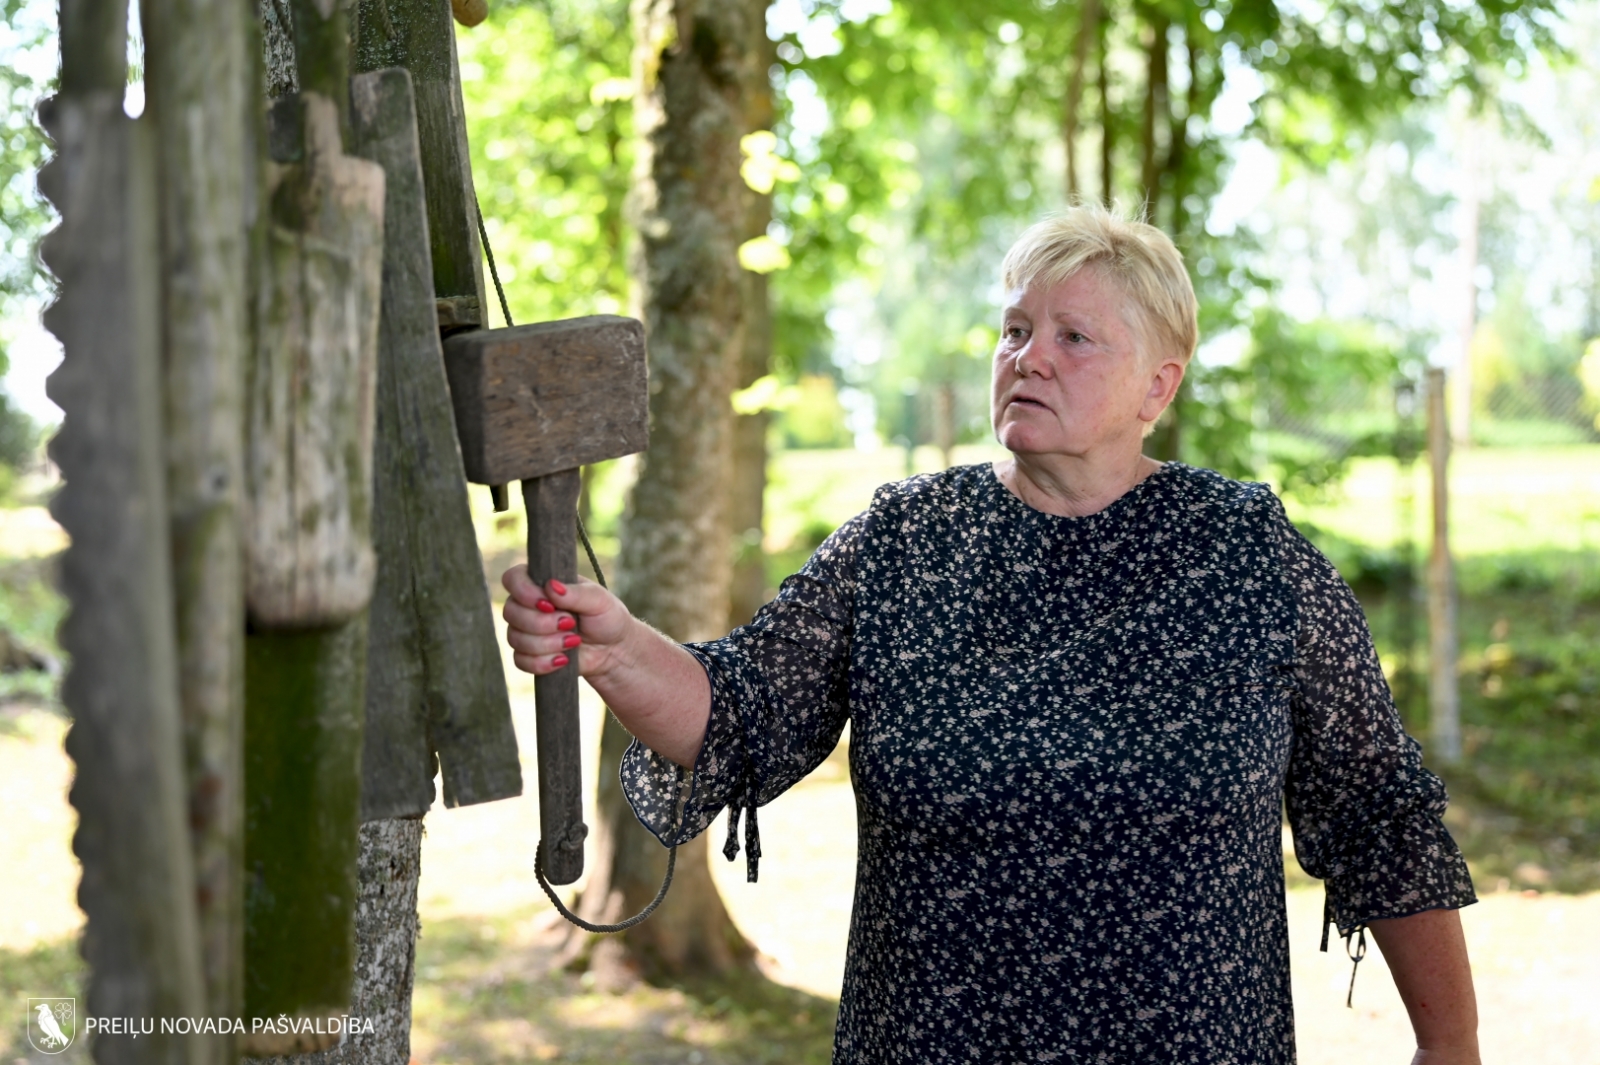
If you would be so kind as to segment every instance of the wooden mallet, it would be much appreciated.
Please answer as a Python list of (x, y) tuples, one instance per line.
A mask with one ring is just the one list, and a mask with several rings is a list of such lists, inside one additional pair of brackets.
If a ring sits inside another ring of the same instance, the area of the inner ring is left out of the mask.
[[(648, 443), (647, 369), (643, 326), (636, 320), (613, 316), (592, 317), (456, 334), (444, 342), (445, 361), (467, 480), (496, 487), (521, 480), (528, 523), (528, 571), (535, 583), (577, 578), (576, 515), (582, 466), (642, 451)], [(535, 680), (538, 782), (544, 871), (551, 884), (570, 884), (582, 874), (585, 827), (582, 817), (581, 740), (578, 707), (578, 650), (572, 650), (567, 666)]]

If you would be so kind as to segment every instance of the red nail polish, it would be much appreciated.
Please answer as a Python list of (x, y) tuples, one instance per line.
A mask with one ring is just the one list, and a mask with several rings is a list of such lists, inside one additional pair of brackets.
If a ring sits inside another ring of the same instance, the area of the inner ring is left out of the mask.
[(581, 637), (575, 634), (565, 636), (563, 643), (563, 647), (569, 649), (579, 646), (581, 643)]
[(536, 604), (538, 611), (545, 613), (552, 613), (556, 612), (555, 606), (548, 601), (541, 599)]
[(575, 629), (576, 623), (572, 617), (568, 616), (558, 620), (558, 631), (567, 631)]
[(569, 657), (563, 654), (558, 654), (553, 658), (552, 663), (554, 667), (558, 668), (565, 667), (569, 662)]
[(568, 589), (563, 583), (552, 578), (548, 583), (550, 588), (555, 594), (563, 596), (568, 595)]

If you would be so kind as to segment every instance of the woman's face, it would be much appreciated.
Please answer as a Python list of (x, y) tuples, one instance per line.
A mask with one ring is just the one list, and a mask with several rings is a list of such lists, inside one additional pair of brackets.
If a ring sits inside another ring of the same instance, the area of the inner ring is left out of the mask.
[(1118, 285), (1091, 266), (1048, 289), (1035, 287), (1009, 292), (993, 366), (992, 419), (999, 442), (1011, 452), (1026, 455), (1084, 455), (1118, 445), (1140, 448), (1145, 426), (1160, 415), (1181, 382), (1184, 367), (1175, 359), (1154, 357), (1140, 332), (1130, 326), (1126, 297)]

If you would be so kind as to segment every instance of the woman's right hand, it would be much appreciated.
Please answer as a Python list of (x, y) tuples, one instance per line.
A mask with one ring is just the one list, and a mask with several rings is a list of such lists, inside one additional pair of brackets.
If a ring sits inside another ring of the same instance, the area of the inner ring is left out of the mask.
[(508, 625), (507, 636), (517, 668), (535, 675), (546, 675), (567, 665), (573, 652), (581, 648), (578, 660), (580, 674), (592, 678), (603, 674), (615, 665), (622, 645), (634, 621), (626, 606), (606, 588), (581, 577), (567, 584), (551, 579), (542, 588), (529, 577), (526, 565), (517, 565), (503, 573), (502, 582), (509, 595), (502, 614)]
[(687, 650), (635, 619), (619, 599), (597, 583), (580, 578), (566, 584), (549, 580), (542, 588), (531, 580), (524, 565), (518, 565), (505, 572), (502, 581), (510, 596), (502, 613), (508, 625), (507, 637), (518, 669), (537, 675), (546, 675), (569, 664), (571, 652), (579, 651), (578, 668), (618, 720), (648, 748), (688, 768), (693, 768), (709, 723), (712, 691), (704, 669)]

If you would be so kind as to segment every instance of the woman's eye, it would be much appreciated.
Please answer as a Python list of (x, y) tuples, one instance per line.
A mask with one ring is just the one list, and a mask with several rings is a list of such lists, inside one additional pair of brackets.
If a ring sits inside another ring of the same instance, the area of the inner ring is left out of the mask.
[(1022, 326), (1012, 325), (1005, 328), (1004, 335), (1010, 339), (1019, 339), (1026, 334)]
[(1073, 344), (1078, 344), (1087, 342), (1088, 338), (1084, 335), (1075, 331), (1068, 331), (1065, 335), (1067, 340)]

